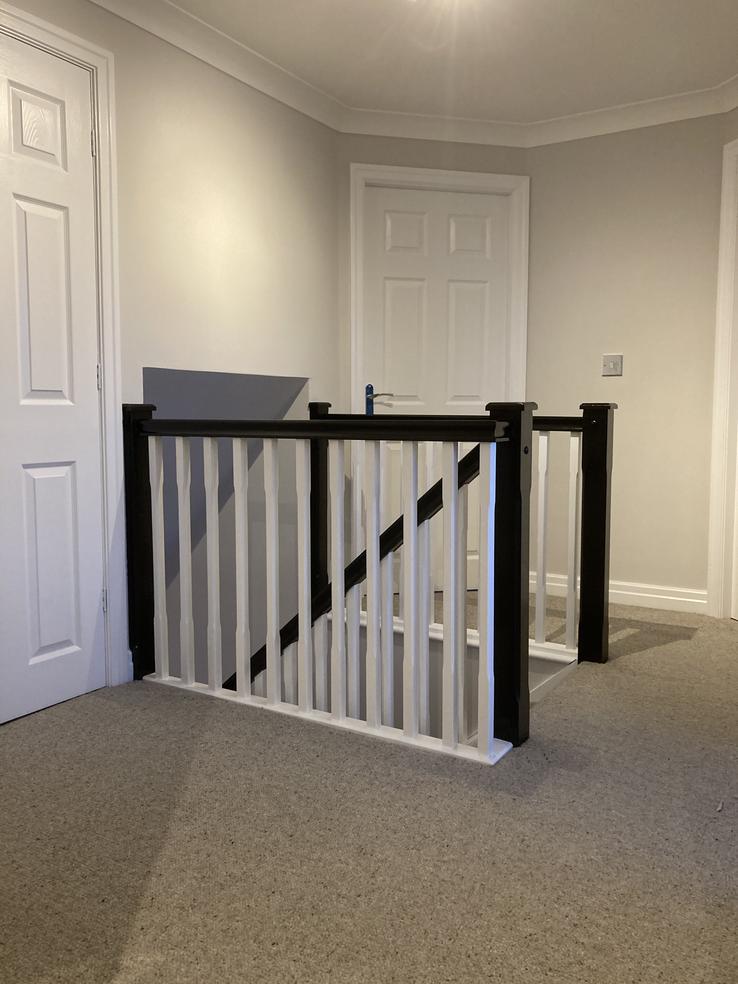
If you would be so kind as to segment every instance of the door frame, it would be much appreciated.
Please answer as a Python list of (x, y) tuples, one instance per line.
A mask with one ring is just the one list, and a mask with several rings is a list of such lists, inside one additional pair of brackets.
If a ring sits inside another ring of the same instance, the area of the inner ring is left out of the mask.
[(132, 661), (128, 646), (122, 431), (121, 420), (121, 371), (117, 237), (117, 185), (115, 139), (114, 61), (112, 53), (0, 0), (0, 32), (81, 67), (89, 73), (93, 124), (95, 131), (95, 160), (98, 284), (98, 351), (101, 370), (101, 458), (103, 501), (103, 589), (107, 602), (104, 606), (106, 682), (109, 687), (132, 679)]
[(508, 401), (524, 401), (526, 387), (529, 216), (529, 193), (530, 181), (529, 176), (442, 170), (371, 164), (350, 163), (350, 406), (353, 413), (364, 413), (363, 293), (364, 289), (364, 267), (363, 244), (366, 189), (373, 187), (505, 195), (510, 197), (510, 263), (508, 273), (510, 335), (506, 371), (506, 393), (499, 398)]
[(708, 614), (719, 617), (727, 617), (738, 614), (738, 298), (735, 293), (738, 276), (738, 139), (724, 145), (718, 263), (713, 403), (711, 450), (709, 546), (708, 551)]

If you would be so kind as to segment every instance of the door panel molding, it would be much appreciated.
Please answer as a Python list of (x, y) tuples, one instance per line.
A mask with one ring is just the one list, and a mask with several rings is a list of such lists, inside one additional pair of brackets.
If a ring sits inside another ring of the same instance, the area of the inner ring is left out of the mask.
[[(83, 68), (90, 76), (92, 103), (95, 185), (95, 206), (97, 233), (99, 351), (101, 363), (101, 427), (103, 450), (104, 589), (106, 598), (106, 683), (111, 686), (132, 679), (132, 666), (127, 637), (127, 602), (125, 572), (125, 533), (123, 513), (123, 463), (120, 407), (122, 403), (117, 242), (117, 186), (115, 140), (114, 62), (112, 53), (0, 0), (0, 33)], [(63, 149), (42, 143), (35, 153), (56, 151), (56, 167), (63, 163)]]
[(506, 370), (507, 390), (503, 399), (507, 401), (524, 401), (526, 386), (528, 267), (529, 214), (529, 176), (495, 174), (351, 163), (350, 168), (351, 197), (350, 212), (350, 363), (351, 411), (362, 414), (364, 407), (363, 307), (364, 303), (364, 221), (366, 188), (373, 187), (504, 195), (509, 197), (510, 209), (509, 239), (510, 261), (508, 272), (509, 320), (509, 341)]

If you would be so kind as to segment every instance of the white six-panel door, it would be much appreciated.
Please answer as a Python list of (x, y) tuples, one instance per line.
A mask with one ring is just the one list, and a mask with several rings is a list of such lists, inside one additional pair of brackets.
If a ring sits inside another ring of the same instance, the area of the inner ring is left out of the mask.
[(11, 719), (104, 685), (103, 540), (100, 396), (98, 389), (98, 291), (90, 76), (87, 70), (0, 33), (0, 378), (0, 721)]
[[(489, 400), (506, 400), (509, 333), (508, 262), (510, 227), (510, 196), (383, 187), (366, 187), (363, 220), (363, 344), (365, 377), (378, 390), (393, 393), (390, 408), (377, 407), (376, 412), (435, 414), (481, 414)], [(478, 576), (478, 511), (475, 489), (472, 485), (469, 516), (468, 586), (476, 588)], [(389, 449), (393, 464), (383, 472), (387, 487), (385, 522), (399, 514), (399, 447)], [(441, 584), (441, 538), (434, 535), (436, 583)], [(424, 476), (441, 478), (440, 458), (422, 469)]]

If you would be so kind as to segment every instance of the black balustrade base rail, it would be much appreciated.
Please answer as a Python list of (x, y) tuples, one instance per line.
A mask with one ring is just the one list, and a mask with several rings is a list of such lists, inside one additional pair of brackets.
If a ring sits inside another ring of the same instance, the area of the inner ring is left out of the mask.
[[(519, 746), (529, 735), (528, 631), (531, 456), (533, 431), (582, 431), (582, 512), (579, 659), (605, 662), (607, 657), (610, 506), (614, 404), (582, 404), (583, 417), (533, 417), (534, 403), (489, 403), (487, 416), (437, 416), (330, 414), (330, 403), (311, 403), (309, 421), (155, 420), (151, 405), (123, 405), (128, 572), (129, 636), (136, 679), (154, 672), (153, 557), (148, 442), (150, 436), (307, 439), (311, 447), (311, 506), (312, 622), (331, 610), (331, 587), (328, 574), (328, 440), (496, 442), (497, 446), (495, 525), (495, 736)], [(418, 500), (418, 525), (435, 516), (443, 508), (443, 482), (438, 482)], [(381, 558), (402, 547), (403, 521), (401, 516), (380, 535)], [(479, 446), (459, 461), (459, 488), (471, 482), (479, 472)], [(345, 590), (350, 590), (366, 578), (366, 553), (362, 553), (345, 568)], [(284, 625), (280, 634), (282, 649), (298, 640), (297, 615)], [(266, 650), (264, 646), (251, 657), (252, 679), (266, 668)], [(223, 684), (235, 690), (235, 675)]]

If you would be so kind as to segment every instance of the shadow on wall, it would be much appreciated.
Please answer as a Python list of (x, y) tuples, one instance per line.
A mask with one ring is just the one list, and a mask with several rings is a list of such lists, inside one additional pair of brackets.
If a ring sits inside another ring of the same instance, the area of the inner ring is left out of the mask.
[[(143, 368), (144, 402), (155, 404), (157, 417), (184, 419), (304, 419), (308, 414), (307, 378), (301, 378), (154, 368)], [(224, 679), (235, 669), (235, 576), (232, 441), (223, 439), (219, 443), (219, 484), (222, 642)], [(251, 640), (255, 651), (266, 639), (265, 606), (265, 513), (262, 454), (263, 442), (256, 440), (249, 441), (249, 588)], [(206, 638), (207, 620), (205, 510), (202, 440), (191, 438), (191, 519), (196, 680), (207, 682)], [(171, 672), (179, 675), (179, 585), (178, 520), (174, 438), (164, 438), (165, 487), (164, 492), (167, 591)], [(281, 442), (279, 458), (280, 472), (280, 599), (291, 616), (296, 608), (296, 505), (294, 449), (291, 442)]]

